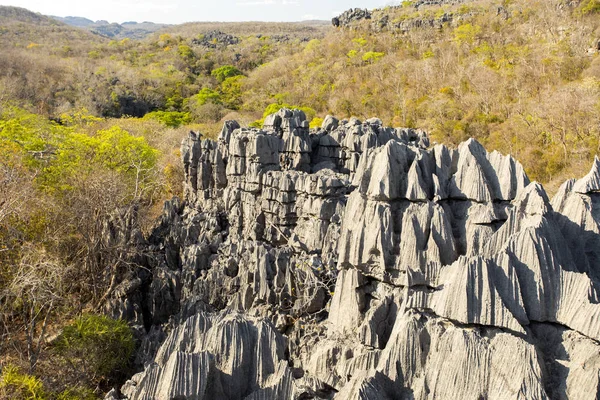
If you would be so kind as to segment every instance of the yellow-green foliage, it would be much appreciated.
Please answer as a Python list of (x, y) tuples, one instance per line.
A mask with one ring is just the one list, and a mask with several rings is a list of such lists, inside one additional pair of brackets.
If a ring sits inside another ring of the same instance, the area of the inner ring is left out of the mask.
[(362, 37), (360, 37), (352, 39), (352, 43), (353, 42), (361, 46), (366, 46), (368, 42), (367, 41), (366, 39)]
[(56, 400), (96, 400), (100, 398), (90, 389), (83, 387), (73, 387), (65, 390), (56, 396)]
[(159, 153), (149, 145), (144, 137), (136, 137), (117, 126), (99, 130), (91, 134), (85, 133), (81, 128), (91, 128), (99, 119), (78, 114), (65, 115), (65, 125), (60, 125), (35, 114), (16, 108), (8, 108), (0, 117), (0, 156), (6, 159), (16, 152), (21, 154), (21, 158), (26, 165), (34, 169), (42, 169), (37, 174), (37, 182), (49, 192), (72, 189), (71, 177), (95, 173), (97, 168), (103, 168), (120, 174), (122, 179), (134, 185), (138, 183), (138, 195), (147, 186), (152, 184)]
[(481, 27), (477, 25), (473, 25), (470, 23), (466, 23), (455, 28), (454, 33), (454, 39), (457, 43), (461, 44), (463, 43), (472, 44), (475, 40), (477, 36), (481, 31)]
[(385, 56), (385, 53), (381, 52), (378, 52), (370, 51), (365, 53), (362, 57), (363, 61), (371, 63), (379, 60)]
[(195, 54), (190, 46), (182, 44), (181, 43), (178, 47), (178, 51), (180, 56), (185, 59), (191, 59), (195, 57)]
[(212, 103), (219, 104), (222, 102), (220, 94), (216, 91), (212, 89), (205, 87), (200, 90), (196, 95), (192, 96), (190, 100), (199, 106), (201, 106), (208, 103)]
[(42, 381), (35, 376), (23, 373), (16, 367), (9, 364), (3, 368), (0, 377), (0, 398), (4, 399), (25, 400), (45, 400), (49, 399), (64, 400), (98, 400), (99, 398), (92, 389), (81, 386), (70, 387), (57, 394), (45, 389)]
[(580, 9), (582, 14), (591, 14), (600, 13), (600, 0), (584, 0), (580, 5)]
[(85, 314), (69, 325), (65, 326), (62, 333), (55, 343), (56, 352), (67, 361), (67, 365), (77, 370), (73, 372), (87, 371), (89, 383), (96, 383), (100, 381), (117, 377), (127, 369), (135, 347), (135, 343), (132, 332), (125, 321), (114, 320), (104, 316)]
[(220, 98), (225, 106), (229, 108), (234, 110), (239, 109), (243, 102), (243, 85), (246, 78), (242, 75), (237, 75), (224, 79), (220, 86)]
[[(379, 116), (385, 123), (427, 129), (435, 141), (454, 145), (473, 136), (490, 148), (512, 154), (523, 163), (530, 176), (545, 183), (583, 174), (596, 153), (600, 127), (597, 117), (600, 106), (600, 58), (587, 53), (600, 31), (591, 15), (595, 2), (587, 2), (567, 7), (559, 0), (542, 3), (515, 0), (502, 3), (506, 13), (491, 11), (488, 2), (457, 5), (394, 8), (374, 13), (373, 20), (330, 34), (309, 52), (297, 53), (265, 65), (248, 75), (243, 109), (261, 109), (273, 102), (309, 105), (320, 115), (333, 114), (339, 117), (356, 116), (360, 118)], [(402, 16), (413, 18), (437, 17), (441, 12), (460, 17), (459, 25), (445, 24), (440, 28), (421, 25), (407, 32), (396, 28), (394, 20)], [(389, 16), (388, 28), (375, 33), (372, 29), (375, 21), (385, 15)], [(562, 26), (558, 36), (549, 26)], [(277, 93), (285, 94), (282, 101), (277, 100)], [(588, 14), (582, 18), (582, 7)]]
[(140, 181), (148, 185), (157, 159), (157, 151), (148, 145), (145, 138), (133, 136), (116, 125), (108, 129), (98, 131), (93, 135), (82, 133), (72, 133), (60, 144), (55, 157), (44, 171), (40, 178), (44, 187), (49, 190), (57, 190), (71, 189), (70, 178), (75, 175), (82, 176), (95, 173), (97, 168), (104, 168), (118, 172), (125, 179), (131, 182)]
[(322, 119), (324, 118), (316, 117), (314, 118), (313, 118), (309, 125), (310, 128), (319, 128), (321, 127), (324, 120)]
[(153, 119), (158, 121), (162, 123), (166, 126), (176, 128), (182, 125), (190, 124), (191, 120), (190, 114), (188, 112), (168, 111), (156, 111), (148, 113), (144, 117), (144, 119)]
[(62, 126), (39, 115), (27, 112), (19, 108), (10, 106), (4, 108), (3, 112), (0, 112), (0, 141), (17, 145), (30, 163), (35, 164), (40, 159), (33, 156), (36, 152), (42, 152), (56, 147), (70, 135), (73, 131), (72, 129)]
[(235, 76), (242, 75), (242, 72), (237, 68), (233, 66), (229, 65), (226, 65), (215, 69), (210, 73), (214, 77), (221, 83), (227, 79)]
[(44, 390), (42, 381), (32, 375), (28, 375), (20, 372), (19, 369), (11, 365), (7, 365), (2, 369), (2, 373), (0, 376), (0, 398), (26, 400), (46, 400), (48, 397)]

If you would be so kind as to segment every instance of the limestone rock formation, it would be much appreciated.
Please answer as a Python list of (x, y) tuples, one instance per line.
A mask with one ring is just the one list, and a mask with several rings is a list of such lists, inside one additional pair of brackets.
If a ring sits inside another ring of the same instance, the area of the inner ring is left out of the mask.
[[(355, 29), (359, 26), (364, 29), (376, 32), (388, 31), (402, 33), (426, 28), (441, 29), (449, 25), (455, 27), (460, 25), (465, 18), (475, 16), (479, 11), (475, 8), (458, 9), (458, 5), (475, 1), (473, 0), (417, 0), (408, 2), (399, 1), (400, 5), (387, 5), (381, 8), (370, 10), (356, 8), (347, 10), (332, 19), (332, 26), (347, 29)], [(507, 19), (511, 16), (504, 6), (494, 5), (493, 10), (499, 19)], [(432, 6), (437, 11), (442, 10), (442, 12), (432, 12)]]
[(371, 14), (368, 10), (364, 9), (354, 8), (355, 9), (350, 9), (344, 12), (340, 16), (332, 18), (332, 25), (336, 27), (342, 26), (343, 27), (348, 25), (354, 21), (358, 21), (364, 19), (371, 19)]
[(237, 44), (241, 41), (239, 38), (229, 34), (223, 32), (218, 30), (214, 30), (206, 33), (201, 36), (201, 37), (193, 39), (192, 42), (195, 45), (202, 46), (208, 48), (215, 48), (228, 46)]
[(132, 273), (119, 283), (107, 303), (108, 312), (128, 319), (139, 331), (140, 345), (136, 360), (141, 370), (120, 389), (110, 393), (111, 399), (510, 399), (596, 399), (600, 394), (600, 159), (585, 178), (566, 182), (551, 202), (540, 184), (530, 183), (521, 165), (510, 156), (488, 152), (472, 138), (453, 149), (440, 145), (431, 147), (424, 131), (386, 128), (379, 119), (341, 121), (328, 115), (320, 129), (309, 130), (304, 112), (284, 109), (266, 118), (263, 129), (242, 128), (237, 122), (226, 122), (217, 141), (205, 140), (193, 132), (183, 140), (181, 151), (185, 172), (185, 199), (169, 201), (146, 245), (154, 256), (148, 259), (148, 270)]

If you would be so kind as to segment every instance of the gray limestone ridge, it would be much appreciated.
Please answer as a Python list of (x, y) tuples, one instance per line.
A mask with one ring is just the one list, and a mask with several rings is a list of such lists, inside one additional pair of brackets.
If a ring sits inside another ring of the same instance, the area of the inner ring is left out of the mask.
[(511, 157), (488, 151), (471, 138), (453, 150), (442, 145), (431, 147), (424, 131), (386, 128), (379, 119), (339, 121), (328, 116), (320, 129), (310, 130), (303, 112), (284, 109), (266, 119), (264, 129), (248, 129), (227, 121), (217, 141), (203, 140), (192, 132), (181, 145), (185, 174), (185, 200), (167, 202), (162, 218), (144, 245), (155, 254), (147, 267), (124, 278), (111, 297), (106, 311), (129, 320), (139, 333), (140, 345), (136, 360), (141, 371), (106, 398), (157, 399), (592, 399), (600, 397), (600, 164), (597, 158), (591, 172), (582, 179), (565, 182), (551, 203), (541, 185), (529, 181), (521, 165)]

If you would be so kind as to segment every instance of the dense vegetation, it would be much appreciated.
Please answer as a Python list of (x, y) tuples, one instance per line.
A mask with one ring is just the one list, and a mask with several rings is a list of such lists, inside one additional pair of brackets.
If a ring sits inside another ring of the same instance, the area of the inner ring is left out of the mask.
[[(21, 9), (0, 6), (0, 276), (0, 397), (27, 398), (93, 398), (118, 379), (129, 365), (101, 359), (117, 347), (122, 355), (130, 351), (131, 341), (122, 324), (96, 316), (113, 287), (116, 275), (136, 266), (133, 244), (106, 242), (106, 228), (116, 213), (130, 213), (138, 231), (147, 232), (164, 199), (181, 194), (182, 175), (177, 146), (190, 128), (214, 135), (223, 119), (237, 118), (242, 124), (260, 126), (261, 119), (283, 106), (301, 107), (317, 127), (325, 115), (366, 118), (377, 115), (390, 125), (425, 128), (436, 141), (454, 145), (472, 135), (491, 149), (513, 154), (524, 164), (530, 176), (544, 183), (551, 191), (567, 177), (583, 175), (600, 146), (600, 4), (597, 0), (567, 1), (484, 0), (455, 5), (413, 7), (411, 2), (373, 12), (372, 19), (353, 22), (351, 28), (332, 28), (324, 24), (190, 24), (168, 27), (141, 40), (106, 38)], [(73, 379), (74, 371), (84, 369), (87, 375)], [(100, 365), (114, 365), (110, 372), (98, 369)]]
[[(329, 112), (343, 116), (357, 115), (363, 117), (376, 115), (393, 125), (425, 128), (437, 142), (455, 144), (474, 136), (489, 148), (512, 154), (523, 162), (530, 176), (555, 188), (567, 176), (577, 176), (586, 170), (598, 149), (600, 98), (600, 58), (597, 51), (600, 21), (593, 1), (570, 7), (563, 1), (478, 1), (461, 5), (416, 9), (407, 6), (375, 12), (371, 20), (357, 22), (354, 30), (339, 30), (318, 41), (311, 42), (302, 52), (280, 59), (261, 67), (249, 76), (248, 89), (252, 94), (245, 104), (253, 108), (253, 101), (269, 102), (277, 98), (290, 103), (310, 105), (319, 114)], [(390, 21), (382, 30), (378, 23), (384, 13)], [(434, 23), (450, 16), (450, 23)], [(276, 81), (277, 94), (272, 89)]]

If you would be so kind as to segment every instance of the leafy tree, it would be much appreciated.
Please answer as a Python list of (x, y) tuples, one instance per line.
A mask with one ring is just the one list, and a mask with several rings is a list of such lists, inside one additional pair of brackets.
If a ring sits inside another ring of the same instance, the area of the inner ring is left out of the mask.
[(62, 126), (43, 117), (23, 110), (15, 107), (7, 107), (0, 115), (0, 140), (6, 144), (11, 143), (15, 145), (24, 156), (23, 161), (31, 167), (40, 165), (42, 160), (48, 159), (55, 149), (59, 144), (74, 131), (70, 128)]
[(234, 110), (239, 109), (243, 102), (243, 85), (246, 78), (242, 75), (238, 75), (232, 77), (226, 78), (221, 84), (220, 90), (222, 94), (221, 98), (222, 98), (223, 103), (226, 107)]
[(378, 52), (370, 51), (365, 53), (362, 57), (363, 61), (367, 62), (368, 63), (372, 63), (376, 62), (385, 56), (385, 53), (381, 52)]
[(233, 76), (244, 75), (241, 71), (235, 67), (230, 65), (226, 65), (215, 69), (211, 72), (211, 76), (215, 77), (218, 82), (222, 83), (228, 78), (235, 77)]
[(187, 45), (181, 43), (178, 47), (178, 52), (181, 57), (185, 59), (190, 60), (195, 58), (195, 54), (191, 47)]
[(219, 104), (221, 103), (221, 93), (206, 87), (202, 89), (201, 88), (200, 92), (192, 97), (192, 101), (196, 103), (196, 104), (200, 106), (208, 103)]
[(132, 198), (139, 199), (151, 184), (157, 159), (157, 151), (148, 145), (144, 137), (135, 137), (116, 125), (106, 130), (101, 130), (92, 136), (80, 133), (73, 133), (63, 142), (57, 152), (56, 159), (46, 168), (42, 177), (44, 187), (51, 191), (72, 189), (71, 177), (96, 173), (99, 167), (117, 172), (128, 182), (132, 184), (133, 193), (128, 193)]
[(168, 127), (176, 128), (182, 125), (188, 124), (192, 121), (189, 112), (165, 111), (155, 111), (145, 115), (143, 119), (153, 119), (158, 121)]
[(477, 35), (481, 32), (481, 27), (477, 25), (473, 25), (470, 23), (466, 23), (455, 28), (454, 33), (454, 39), (457, 43), (462, 44), (464, 43), (469, 44), (473, 44)]

